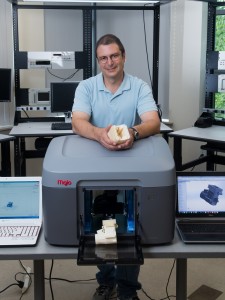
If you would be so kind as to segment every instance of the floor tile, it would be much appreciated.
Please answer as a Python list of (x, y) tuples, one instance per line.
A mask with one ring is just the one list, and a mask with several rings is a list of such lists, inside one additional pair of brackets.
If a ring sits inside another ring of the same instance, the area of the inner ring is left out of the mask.
[(221, 291), (217, 290), (205, 285), (202, 285), (194, 292), (187, 298), (190, 300), (214, 300), (218, 298), (222, 293)]

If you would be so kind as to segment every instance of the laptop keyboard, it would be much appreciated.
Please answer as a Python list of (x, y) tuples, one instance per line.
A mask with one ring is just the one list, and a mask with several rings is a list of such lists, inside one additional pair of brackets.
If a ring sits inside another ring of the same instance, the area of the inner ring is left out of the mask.
[(0, 226), (0, 237), (20, 237), (18, 236), (24, 237), (37, 236), (38, 232), (40, 227), (38, 226)]
[(179, 225), (181, 229), (184, 233), (225, 233), (225, 223), (210, 223), (204, 224), (200, 223), (182, 224), (180, 223)]

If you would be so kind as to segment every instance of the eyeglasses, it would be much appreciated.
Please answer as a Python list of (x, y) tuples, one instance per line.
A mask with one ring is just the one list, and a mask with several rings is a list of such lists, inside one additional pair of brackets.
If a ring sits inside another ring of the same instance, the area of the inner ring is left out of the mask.
[(121, 53), (115, 53), (109, 56), (103, 56), (98, 58), (98, 62), (102, 64), (106, 64), (107, 63), (109, 59), (113, 62), (116, 62), (120, 59)]

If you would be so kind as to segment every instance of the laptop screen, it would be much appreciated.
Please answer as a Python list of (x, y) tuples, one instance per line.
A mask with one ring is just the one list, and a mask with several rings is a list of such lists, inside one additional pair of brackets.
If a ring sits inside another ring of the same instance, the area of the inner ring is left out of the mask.
[(36, 177), (32, 178), (27, 177), (25, 178), (18, 177), (6, 178), (0, 177), (0, 219), (36, 219), (40, 218), (41, 210), (41, 178)]
[(212, 217), (216, 216), (219, 217), (225, 217), (225, 173), (219, 172), (177, 172), (177, 216), (190, 217), (195, 217), (199, 216)]

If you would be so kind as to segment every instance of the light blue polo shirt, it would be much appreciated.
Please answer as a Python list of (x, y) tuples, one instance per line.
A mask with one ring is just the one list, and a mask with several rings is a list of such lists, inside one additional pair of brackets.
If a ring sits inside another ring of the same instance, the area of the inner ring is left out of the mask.
[(102, 73), (85, 80), (81, 81), (76, 90), (72, 111), (78, 111), (87, 113), (90, 117), (90, 122), (95, 126), (103, 128), (111, 124), (115, 125), (126, 124), (129, 128), (140, 122), (139, 116), (148, 111), (157, 111), (157, 107), (153, 98), (152, 91), (148, 84), (142, 80), (138, 78), (125, 73), (123, 81), (116, 93), (112, 94), (104, 85)]

